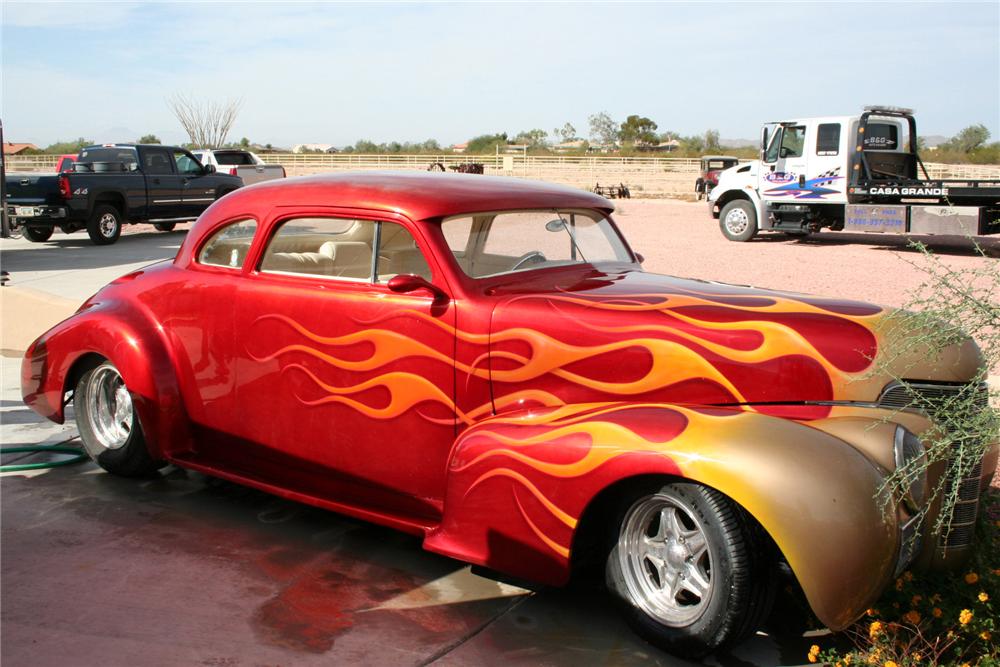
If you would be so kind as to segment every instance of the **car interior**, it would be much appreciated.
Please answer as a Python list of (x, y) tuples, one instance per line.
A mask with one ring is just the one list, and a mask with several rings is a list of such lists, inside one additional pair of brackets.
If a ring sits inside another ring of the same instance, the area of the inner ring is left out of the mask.
[[(377, 282), (383, 283), (399, 273), (417, 274), (430, 281), (432, 272), (410, 233), (402, 226), (394, 223), (328, 218), (300, 218), (286, 221), (272, 237), (261, 261), (260, 270), (266, 273), (284, 273), (363, 281), (368, 281), (371, 277), (376, 225), (381, 225), (379, 245)], [(200, 263), (233, 267), (241, 267), (253, 237), (232, 236), (222, 238), (221, 231), (205, 245), (199, 257)]]

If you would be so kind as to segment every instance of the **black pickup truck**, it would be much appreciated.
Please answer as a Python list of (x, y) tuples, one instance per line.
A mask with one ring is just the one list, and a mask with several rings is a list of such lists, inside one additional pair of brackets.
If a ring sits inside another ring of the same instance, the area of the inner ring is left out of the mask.
[(85, 228), (94, 244), (103, 245), (115, 244), (121, 233), (123, 223), (150, 222), (160, 231), (170, 231), (177, 222), (194, 219), (214, 201), (244, 184), (239, 177), (215, 173), (215, 167), (203, 165), (189, 152), (181, 148), (156, 145), (113, 144), (87, 147), (81, 150), (71, 171), (54, 174), (10, 174), (6, 175), (7, 213), (13, 228), (20, 228), (29, 240), (37, 242), (48, 240), (56, 227), (68, 234)]

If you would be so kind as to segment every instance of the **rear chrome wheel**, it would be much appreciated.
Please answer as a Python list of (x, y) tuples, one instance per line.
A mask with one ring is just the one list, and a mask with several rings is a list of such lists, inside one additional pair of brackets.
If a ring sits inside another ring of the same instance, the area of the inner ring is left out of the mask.
[(164, 465), (152, 457), (148, 450), (133, 398), (117, 368), (107, 361), (84, 373), (77, 384), (74, 394), (76, 421), (84, 447), (89, 456), (105, 470), (123, 476), (143, 476), (151, 474)]
[(85, 393), (85, 403), (77, 408), (86, 411), (93, 426), (96, 441), (101, 447), (111, 450), (119, 449), (126, 444), (131, 434), (135, 418), (132, 399), (118, 371), (109, 363), (98, 368), (90, 375), (88, 388)]

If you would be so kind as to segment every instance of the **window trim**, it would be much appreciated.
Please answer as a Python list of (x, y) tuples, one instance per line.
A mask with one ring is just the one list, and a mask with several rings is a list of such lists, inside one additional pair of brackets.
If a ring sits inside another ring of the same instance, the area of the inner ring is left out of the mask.
[[(378, 276), (379, 249), (381, 242), (383, 224), (396, 225), (409, 236), (420, 253), (433, 279), (437, 274), (433, 267), (427, 245), (423, 243), (409, 226), (398, 220), (384, 220), (373, 217), (360, 217), (355, 214), (348, 214), (306, 211), (280, 217), (272, 223), (270, 233), (257, 254), (251, 273), (258, 276), (291, 276), (297, 278), (315, 279), (340, 283), (386, 287), (388, 281), (379, 281)], [(299, 219), (335, 219), (373, 224), (372, 253), (368, 278), (338, 276), (269, 269), (262, 268), (269, 247), (285, 224)]]

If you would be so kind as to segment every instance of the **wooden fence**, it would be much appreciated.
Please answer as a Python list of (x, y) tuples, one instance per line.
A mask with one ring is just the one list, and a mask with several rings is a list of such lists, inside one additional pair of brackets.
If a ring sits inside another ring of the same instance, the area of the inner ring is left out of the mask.
[[(701, 163), (695, 158), (586, 156), (480, 155), (449, 154), (437, 155), (359, 154), (311, 154), (267, 154), (260, 156), (266, 163), (284, 165), (289, 176), (339, 171), (380, 169), (425, 170), (432, 164), (439, 163), (446, 168), (472, 162), (484, 164), (486, 174), (534, 179), (560, 183), (590, 190), (597, 184), (608, 185), (627, 184), (636, 197), (692, 194)], [(925, 163), (931, 179), (1000, 179), (1000, 165), (955, 165)], [(53, 170), (59, 156), (49, 155), (7, 157), (8, 172)]]

